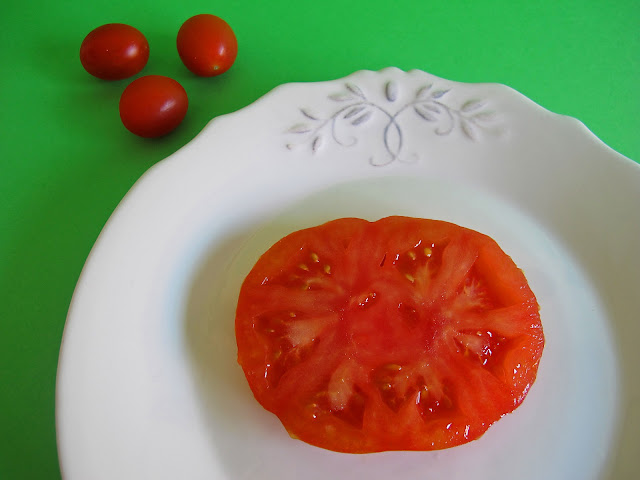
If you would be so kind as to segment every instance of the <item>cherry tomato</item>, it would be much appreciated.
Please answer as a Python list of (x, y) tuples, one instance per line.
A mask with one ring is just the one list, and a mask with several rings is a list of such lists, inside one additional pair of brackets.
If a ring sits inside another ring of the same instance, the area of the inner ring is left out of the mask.
[(448, 222), (403, 217), (390, 217), (374, 222), (351, 218), (341, 219), (290, 234), (270, 248), (258, 261), (241, 286), (236, 315), (237, 357), (257, 401), (278, 417), (291, 435), (313, 445), (340, 452), (361, 453), (395, 450), (433, 450), (456, 446), (479, 438), (492, 424), (521, 404), (535, 379), (544, 344), (538, 304), (522, 272), (491, 238)]
[(178, 82), (168, 77), (156, 75), (142, 76), (135, 80), (123, 91), (119, 104), (120, 117), (125, 127), (133, 133), (140, 136), (149, 138), (162, 136), (172, 131), (181, 123), (185, 116), (188, 108), (188, 98), (185, 90)]
[(114, 23), (100, 26), (89, 33), (82, 42), (80, 49), (80, 61), (87, 72), (96, 77), (106, 80), (117, 80), (130, 77), (140, 72), (147, 63), (149, 56), (149, 45), (144, 35), (138, 30), (131, 26), (124, 24)]
[(198, 76), (209, 77), (219, 75), (227, 71), (233, 64), (236, 58), (238, 49), (236, 37), (232, 29), (222, 18), (209, 14), (201, 14), (190, 18), (181, 26), (177, 36), (177, 50), (182, 61), (187, 68)]

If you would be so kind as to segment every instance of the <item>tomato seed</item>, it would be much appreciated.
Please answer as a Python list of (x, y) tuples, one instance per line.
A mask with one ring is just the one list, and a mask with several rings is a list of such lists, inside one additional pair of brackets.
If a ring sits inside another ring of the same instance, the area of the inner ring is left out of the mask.
[(363, 307), (370, 305), (377, 296), (377, 292), (370, 292), (362, 299), (358, 302), (358, 306)]

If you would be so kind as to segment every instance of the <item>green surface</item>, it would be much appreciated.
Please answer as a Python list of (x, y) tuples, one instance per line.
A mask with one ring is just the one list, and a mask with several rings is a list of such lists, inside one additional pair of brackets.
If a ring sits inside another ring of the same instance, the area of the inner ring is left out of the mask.
[[(122, 197), (145, 170), (191, 140), (211, 118), (244, 107), (279, 84), (294, 81), (320, 81), (343, 77), (359, 69), (379, 69), (389, 66), (424, 70), (447, 79), (469, 82), (499, 82), (509, 85), (550, 110), (579, 118), (604, 142), (628, 157), (640, 162), (640, 3), (636, 0), (570, 2), (566, 0), (532, 2), (496, 1), (336, 1), (296, 2), (276, 0), (266, 2), (236, 1), (70, 1), (4, 0), (0, 6), (1, 114), (0, 173), (0, 436), (5, 440), (0, 448), (0, 479), (60, 478), (55, 433), (55, 383), (58, 355), (67, 311), (80, 270), (99, 232)], [(129, 23), (148, 37), (152, 54), (143, 74), (167, 74), (182, 83), (190, 97), (190, 109), (183, 125), (163, 139), (145, 140), (133, 136), (121, 126), (116, 105), (127, 80), (107, 83), (89, 76), (81, 67), (77, 54), (83, 37), (94, 27), (111, 22)], [(224, 17), (236, 32), (239, 44), (238, 59), (230, 71), (217, 79), (196, 78), (182, 66), (175, 49), (175, 36), (182, 22), (194, 14), (207, 12)]]

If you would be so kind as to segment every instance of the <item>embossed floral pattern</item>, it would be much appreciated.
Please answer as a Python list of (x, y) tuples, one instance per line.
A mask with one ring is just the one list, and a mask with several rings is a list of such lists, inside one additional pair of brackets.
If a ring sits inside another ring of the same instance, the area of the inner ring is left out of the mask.
[(480, 131), (487, 130), (495, 118), (494, 112), (486, 109), (486, 102), (476, 99), (468, 99), (458, 109), (445, 102), (445, 97), (450, 90), (436, 87), (432, 83), (419, 87), (411, 100), (399, 106), (394, 105), (399, 96), (399, 88), (397, 82), (389, 81), (384, 84), (384, 105), (371, 101), (359, 87), (352, 83), (346, 83), (343, 90), (329, 95), (329, 99), (337, 104), (329, 116), (319, 116), (304, 107), (299, 110), (305, 119), (288, 129), (287, 133), (299, 135), (302, 140), (286, 144), (290, 149), (300, 145), (309, 145), (315, 154), (328, 139), (344, 147), (354, 146), (358, 141), (357, 136), (345, 134), (345, 127), (360, 127), (377, 117), (382, 117), (384, 122), (382, 133), (387, 158), (370, 160), (373, 165), (385, 165), (397, 160), (401, 161), (416, 161), (417, 154), (410, 155), (408, 160), (403, 150), (404, 136), (401, 122), (408, 112), (412, 112), (425, 122), (433, 125), (433, 132), (439, 136), (445, 136), (458, 129), (468, 140), (478, 140)]

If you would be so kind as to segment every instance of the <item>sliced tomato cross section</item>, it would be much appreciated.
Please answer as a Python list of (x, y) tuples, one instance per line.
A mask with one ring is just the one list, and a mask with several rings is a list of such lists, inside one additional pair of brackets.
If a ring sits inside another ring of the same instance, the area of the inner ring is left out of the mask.
[(238, 358), (255, 398), (267, 410), (277, 415), (291, 436), (320, 447), (338, 452), (365, 453), (393, 450), (433, 450), (456, 446), (479, 438), (492, 424), (521, 404), (534, 381), (545, 342), (537, 302), (522, 272), (491, 237), (444, 221), (389, 216), (374, 222), (353, 218), (340, 219), (289, 234), (264, 253), (243, 282), (235, 315)]

